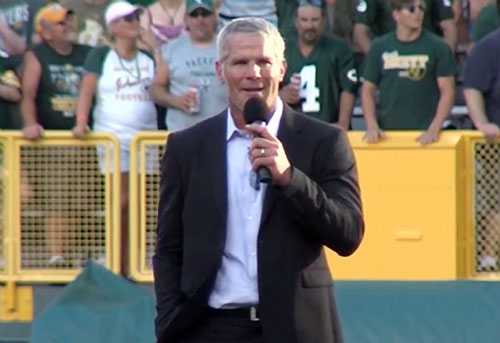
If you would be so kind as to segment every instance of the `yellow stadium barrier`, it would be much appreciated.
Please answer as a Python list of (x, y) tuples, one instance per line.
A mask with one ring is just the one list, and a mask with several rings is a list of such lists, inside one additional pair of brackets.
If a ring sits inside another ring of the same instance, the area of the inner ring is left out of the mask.
[(112, 173), (119, 169), (119, 145), (115, 135), (91, 133), (85, 140), (75, 140), (70, 132), (46, 131), (41, 139), (34, 141), (24, 140), (19, 131), (0, 131), (0, 173), (2, 177), (0, 185), (0, 211), (2, 218), (0, 225), (0, 281), (45, 282), (68, 282), (74, 279), (85, 262), (91, 258), (115, 272), (120, 271), (119, 191), (120, 173)]
[(465, 264), (465, 239), (466, 205), (464, 201), (466, 192), (466, 168), (463, 139), (461, 132), (443, 132), (437, 143), (423, 147), (415, 140), (421, 132), (389, 132), (386, 139), (377, 144), (367, 144), (362, 139), (364, 132), (350, 132), (349, 137), (357, 159), (366, 228), (365, 237), (358, 251), (350, 258), (340, 258), (328, 250), (327, 255), (335, 279), (412, 280), (441, 280), (462, 278), (466, 277)]
[(138, 133), (131, 142), (130, 157), (130, 186), (129, 190), (130, 198), (129, 224), (130, 250), (130, 276), (134, 281), (149, 282), (153, 281), (152, 260), (156, 243), (157, 216), (160, 176), (160, 159), (163, 154), (168, 132), (164, 131), (155, 132), (148, 131)]
[[(442, 280), (465, 279), (500, 279), (499, 265), (486, 268), (480, 267), (480, 258), (489, 254), (498, 254), (500, 222), (500, 191), (499, 160), (500, 145), (487, 143), (477, 131), (448, 131), (441, 134), (439, 142), (423, 147), (415, 140), (421, 132), (387, 132), (387, 139), (377, 144), (367, 144), (361, 139), (365, 132), (348, 132), (357, 159), (366, 225), (365, 238), (360, 248), (352, 257), (342, 259), (327, 249), (327, 257), (335, 279), (382, 280)], [(166, 132), (155, 133), (145, 132), (138, 135), (132, 143), (130, 202), (131, 275), (134, 280), (149, 282), (153, 280), (150, 257), (154, 253), (157, 209), (160, 174), (157, 165), (148, 167), (149, 155), (161, 156), (167, 136)], [(139, 156), (137, 160), (133, 161), (134, 156)]]

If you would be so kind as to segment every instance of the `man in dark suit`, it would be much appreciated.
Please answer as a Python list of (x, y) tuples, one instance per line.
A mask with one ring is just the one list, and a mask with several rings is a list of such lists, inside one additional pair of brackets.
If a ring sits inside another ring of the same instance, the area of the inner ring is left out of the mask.
[[(285, 73), (284, 42), (275, 27), (260, 19), (244, 18), (232, 22), (221, 31), (218, 38), (218, 59), (216, 65), (218, 75), (228, 88), (229, 108), (224, 112), (193, 127), (170, 135), (162, 166), (161, 194), (159, 208), (157, 251), (153, 259), (157, 300), (156, 334), (159, 342), (202, 342), (329, 343), (342, 341), (330, 274), (323, 249), (323, 244), (343, 256), (351, 255), (360, 243), (364, 231), (355, 160), (345, 132), (338, 128), (294, 112), (278, 98), (279, 85)], [(268, 127), (244, 124), (243, 109), (249, 98), (262, 98), (270, 109)], [(272, 179), (270, 183), (257, 185), (254, 172), (260, 167), (268, 167)]]

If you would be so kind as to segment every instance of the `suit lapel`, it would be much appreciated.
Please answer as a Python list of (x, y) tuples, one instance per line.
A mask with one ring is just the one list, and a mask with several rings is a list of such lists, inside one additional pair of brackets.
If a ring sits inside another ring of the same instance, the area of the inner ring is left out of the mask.
[(205, 138), (204, 136), (203, 153), (206, 157), (207, 177), (207, 181), (211, 186), (214, 197), (214, 204), (219, 213), (223, 218), (224, 222), (226, 222), (227, 212), (227, 163), (226, 134), (227, 118), (226, 116), (227, 110), (215, 117), (213, 128)]
[[(291, 165), (293, 166), (296, 157), (299, 151), (300, 146), (300, 142), (298, 138), (300, 133), (300, 128), (295, 124), (296, 114), (288, 105), (284, 104), (284, 108), (278, 131), (278, 137), (284, 148)], [(275, 199), (278, 191), (275, 186), (269, 185), (267, 188), (264, 202), (261, 220), (261, 225), (265, 223), (275, 203)]]

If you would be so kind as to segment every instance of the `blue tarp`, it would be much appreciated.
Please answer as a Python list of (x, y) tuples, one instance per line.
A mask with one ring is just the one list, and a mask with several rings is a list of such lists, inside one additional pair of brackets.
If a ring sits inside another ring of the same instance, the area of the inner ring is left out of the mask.
[(32, 326), (31, 343), (47, 343), (51, 342), (70, 343), (135, 343), (139, 342), (150, 343), (155, 342), (153, 325), (155, 313), (154, 302), (152, 294), (139, 288), (134, 284), (96, 264), (90, 262), (77, 278), (65, 288), (63, 292), (48, 309), (37, 317)]
[[(338, 281), (334, 284), (346, 343), (500, 343), (500, 282), (460, 281), (440, 282)], [(154, 330), (153, 325), (155, 313), (153, 293), (141, 288), (95, 264), (90, 263), (73, 283), (69, 284), (51, 306), (33, 322), (31, 343), (59, 342), (64, 343), (121, 343), (154, 342)]]
[(500, 343), (500, 282), (460, 281), (438, 282), (413, 282), (353, 281), (351, 282), (337, 282), (335, 291), (338, 299), (340, 315), (346, 343)]

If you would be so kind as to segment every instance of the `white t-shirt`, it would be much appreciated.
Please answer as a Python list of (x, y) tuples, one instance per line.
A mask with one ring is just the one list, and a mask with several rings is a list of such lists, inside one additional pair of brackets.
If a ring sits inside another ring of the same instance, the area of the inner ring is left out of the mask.
[(85, 71), (99, 75), (96, 92), (96, 100), (93, 112), (93, 130), (98, 131), (111, 132), (117, 135), (123, 149), (128, 149), (131, 139), (139, 130), (157, 130), (157, 114), (155, 106), (148, 93), (148, 89), (153, 81), (155, 65), (153, 57), (146, 52), (138, 51), (135, 58), (131, 60), (121, 59), (115, 51), (106, 46), (94, 48), (89, 54), (85, 64)]

